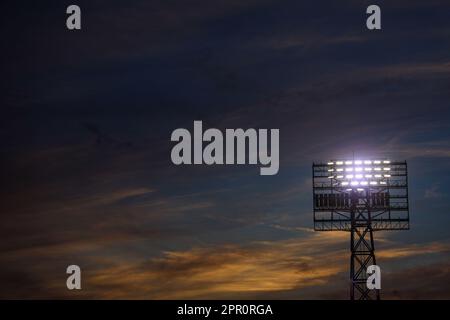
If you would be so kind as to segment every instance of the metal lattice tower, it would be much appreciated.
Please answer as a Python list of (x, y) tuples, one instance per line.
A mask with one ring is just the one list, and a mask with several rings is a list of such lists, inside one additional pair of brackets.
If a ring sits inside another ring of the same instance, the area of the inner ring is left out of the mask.
[(350, 231), (350, 299), (355, 300), (361, 300), (380, 299), (380, 289), (369, 290), (366, 285), (368, 276), (366, 272), (368, 266), (376, 264), (375, 251), (373, 235), (374, 231), (383, 230), (409, 230), (409, 219), (407, 167), (406, 162), (383, 160), (337, 160), (324, 163), (313, 163), (314, 227), (316, 231)]

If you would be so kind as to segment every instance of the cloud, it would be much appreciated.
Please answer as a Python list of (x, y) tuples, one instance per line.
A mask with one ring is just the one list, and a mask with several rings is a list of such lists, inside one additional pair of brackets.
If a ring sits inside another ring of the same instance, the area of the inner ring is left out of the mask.
[(357, 34), (331, 35), (325, 36), (321, 33), (310, 32), (312, 33), (288, 34), (277, 34), (271, 37), (261, 39), (259, 43), (257, 42), (253, 44), (271, 48), (271, 49), (284, 50), (299, 47), (303, 47), (310, 49), (324, 47), (329, 47), (332, 45), (337, 45), (357, 43), (361, 43), (367, 41), (367, 38)]
[(449, 253), (450, 251), (450, 244), (437, 242), (430, 243), (418, 244), (413, 244), (406, 246), (402, 246), (396, 247), (396, 244), (390, 244), (395, 247), (384, 249), (377, 251), (377, 258), (384, 259), (401, 259), (411, 257), (420, 256), (428, 254)]
[[(244, 244), (224, 244), (195, 246), (185, 250), (175, 250), (163, 251), (146, 259), (124, 253), (108, 254), (115, 245), (125, 240), (118, 238), (102, 243), (85, 242), (71, 245), (66, 244), (56, 247), (42, 247), (38, 250), (19, 252), (6, 258), (2, 257), (2, 266), (16, 265), (14, 274), (24, 274), (20, 287), (13, 288), (6, 283), (7, 291), (2, 291), (3, 297), (42, 297), (116, 299), (188, 299), (241, 298), (257, 299), (284, 298), (345, 298), (349, 253), (346, 246), (349, 234), (345, 232), (309, 233), (306, 237), (275, 241), (255, 241)], [(397, 268), (392, 263), (406, 263), (406, 259), (417, 258), (433, 255), (449, 255), (449, 245), (437, 243), (402, 245), (379, 238), (382, 248), (377, 250), (377, 257), (383, 268), (383, 287), (387, 292), (386, 297), (403, 298), (395, 284)], [(83, 292), (70, 292), (64, 289), (64, 277), (54, 275), (70, 261), (71, 255), (83, 268)], [(441, 297), (449, 294), (445, 284), (433, 281), (441, 278), (435, 275), (429, 281), (425, 279), (428, 275), (402, 268), (405, 277), (410, 273), (419, 286), (409, 285), (416, 296), (420, 298), (420, 291), (415, 292), (422, 284), (431, 282)], [(448, 272), (448, 265), (441, 261), (439, 274), (445, 277)], [(430, 265), (410, 268), (434, 268), (433, 264), (435, 260), (430, 260)], [(37, 285), (41, 286), (38, 292), (27, 291)], [(47, 263), (29, 264), (41, 259), (47, 259)], [(4, 267), (4, 274), (9, 274), (14, 278), (11, 270)], [(132, 246), (139, 245), (140, 239), (134, 239)]]
[[(163, 256), (138, 265), (114, 268), (97, 276), (93, 276), (89, 281), (93, 287), (102, 288), (102, 284), (108, 284), (109, 291), (98, 290), (100, 297), (117, 297), (128, 298), (128, 293), (123, 293), (122, 288), (131, 284), (133, 290), (132, 297), (144, 297), (154, 299), (200, 299), (241, 297), (246, 298), (273, 298), (279, 295), (292, 298), (313, 296), (318, 287), (322, 287), (321, 292), (333, 291), (336, 285), (345, 288), (348, 265), (348, 251), (341, 246), (349, 234), (336, 232), (337, 233), (316, 233), (304, 239), (292, 239), (284, 241), (267, 241), (244, 245), (229, 245), (195, 248), (185, 251), (165, 252)], [(378, 257), (385, 265), (392, 259), (399, 261), (408, 258), (449, 251), (448, 245), (431, 243), (423, 245), (416, 245), (379, 250)], [(384, 283), (386, 288), (391, 288), (389, 275)], [(343, 297), (343, 288), (339, 297)]]
[(450, 299), (450, 265), (447, 260), (446, 262), (433, 263), (423, 266), (410, 267), (394, 273), (386, 274), (383, 280), (389, 283), (390, 287), (388, 290), (382, 291), (383, 297), (390, 299), (424, 299), (426, 300), (437, 299), (441, 300)]
[[(308, 241), (293, 240), (277, 242), (259, 242), (247, 245), (225, 245), (210, 247), (193, 248), (187, 251), (167, 251), (159, 258), (154, 258), (146, 262), (132, 265), (118, 264), (107, 270), (100, 270), (87, 280), (88, 286), (92, 287), (94, 292), (101, 298), (118, 297), (126, 298), (130, 297), (144, 297), (154, 299), (184, 299), (230, 297), (237, 295), (251, 297), (266, 292), (284, 291), (323, 284), (330, 277), (341, 271), (344, 265), (331, 262), (337, 257), (342, 257), (340, 252), (330, 255), (326, 248), (334, 245), (332, 239), (339, 235), (315, 235)], [(108, 290), (103, 290), (103, 286), (107, 286)], [(134, 289), (126, 290), (127, 286)], [(313, 257), (316, 253), (321, 256)]]
[[(424, 198), (427, 199), (434, 199), (442, 197), (444, 195), (440, 192), (439, 188), (440, 189), (438, 185), (435, 185), (425, 190)], [(450, 156), (450, 149), (449, 151), (449, 158)]]

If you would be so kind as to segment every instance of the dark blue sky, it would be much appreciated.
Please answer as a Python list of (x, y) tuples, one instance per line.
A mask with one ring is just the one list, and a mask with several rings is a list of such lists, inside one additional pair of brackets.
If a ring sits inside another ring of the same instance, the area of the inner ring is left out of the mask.
[[(384, 295), (388, 298), (450, 298), (449, 230), (450, 114), (450, 4), (446, 1), (376, 1), (382, 11), (382, 31), (368, 31), (365, 26), (367, 1), (77, 1), (82, 11), (82, 31), (68, 31), (65, 27), (67, 1), (49, 1), (2, 3), (2, 104), (1, 131), (3, 192), (0, 255), (2, 285), (0, 297), (188, 298), (233, 297), (258, 298), (347, 298), (348, 233), (312, 233), (311, 163), (317, 160), (355, 156), (365, 158), (381, 157), (408, 161), (410, 177), (411, 231), (376, 233), (376, 247), (384, 277)], [(261, 177), (257, 166), (175, 166), (170, 162), (171, 132), (180, 126), (192, 130), (193, 120), (202, 120), (206, 128), (280, 128), (280, 174)], [(80, 294), (65, 290), (65, 267), (72, 263), (81, 265), (87, 286)]]

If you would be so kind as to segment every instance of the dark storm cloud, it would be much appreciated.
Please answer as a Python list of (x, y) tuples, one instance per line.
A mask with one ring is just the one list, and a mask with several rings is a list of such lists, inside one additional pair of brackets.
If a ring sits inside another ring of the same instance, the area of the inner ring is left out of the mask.
[[(445, 284), (448, 253), (434, 242), (448, 243), (448, 182), (449, 158), (450, 78), (448, 4), (444, 1), (413, 1), (379, 2), (383, 10), (383, 31), (372, 33), (365, 29), (365, 9), (369, 2), (233, 1), (100, 1), (78, 2), (83, 11), (83, 30), (69, 33), (65, 28), (65, 3), (42, 2), (24, 5), (19, 1), (5, 7), (1, 30), (6, 30), (1, 88), (3, 95), (1, 127), (3, 195), (0, 232), (3, 236), (0, 259), (4, 281), (1, 297), (74, 297), (63, 290), (66, 265), (79, 262), (90, 282), (82, 297), (115, 298), (236, 297), (328, 297), (345, 298), (347, 258), (345, 248), (347, 236), (311, 235), (310, 161), (346, 156), (383, 156), (409, 160), (411, 180), (412, 231), (382, 237), (381, 261), (432, 252), (441, 259), (427, 267), (438, 272), (428, 281), (415, 260), (405, 272), (420, 279), (410, 284), (410, 294), (400, 291), (387, 295), (394, 298), (417, 297), (447, 297), (449, 290)], [(255, 167), (177, 167), (170, 163), (170, 133), (178, 127), (192, 128), (193, 120), (204, 120), (205, 127), (232, 128), (280, 128), (281, 173), (268, 179), (259, 176)], [(316, 257), (325, 258), (323, 265), (312, 261)], [(398, 251), (382, 242), (392, 240)], [(385, 279), (394, 288), (395, 276)], [(423, 291), (423, 287), (433, 284), (433, 291)]]

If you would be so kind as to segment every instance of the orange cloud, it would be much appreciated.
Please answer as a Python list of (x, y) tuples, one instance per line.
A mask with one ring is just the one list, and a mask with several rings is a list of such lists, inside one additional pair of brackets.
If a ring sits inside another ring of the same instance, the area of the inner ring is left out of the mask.
[(307, 240), (297, 239), (273, 242), (257, 242), (246, 246), (228, 245), (194, 248), (184, 251), (167, 251), (162, 256), (143, 263), (133, 263), (113, 262), (110, 268), (94, 271), (88, 278), (87, 285), (92, 288), (91, 294), (99, 298), (138, 298), (161, 299), (231, 298), (237, 295), (249, 298), (261, 293), (291, 290), (326, 284), (328, 279), (347, 269), (347, 258), (345, 250), (330, 250), (336, 244), (340, 245), (340, 233), (329, 233), (325, 234), (315, 234)]
[(383, 259), (396, 259), (416, 256), (428, 254), (450, 252), (450, 245), (445, 243), (439, 243), (434, 242), (428, 243), (418, 245), (413, 243), (412, 245), (395, 248), (390, 248), (381, 250), (376, 253), (378, 258)]

